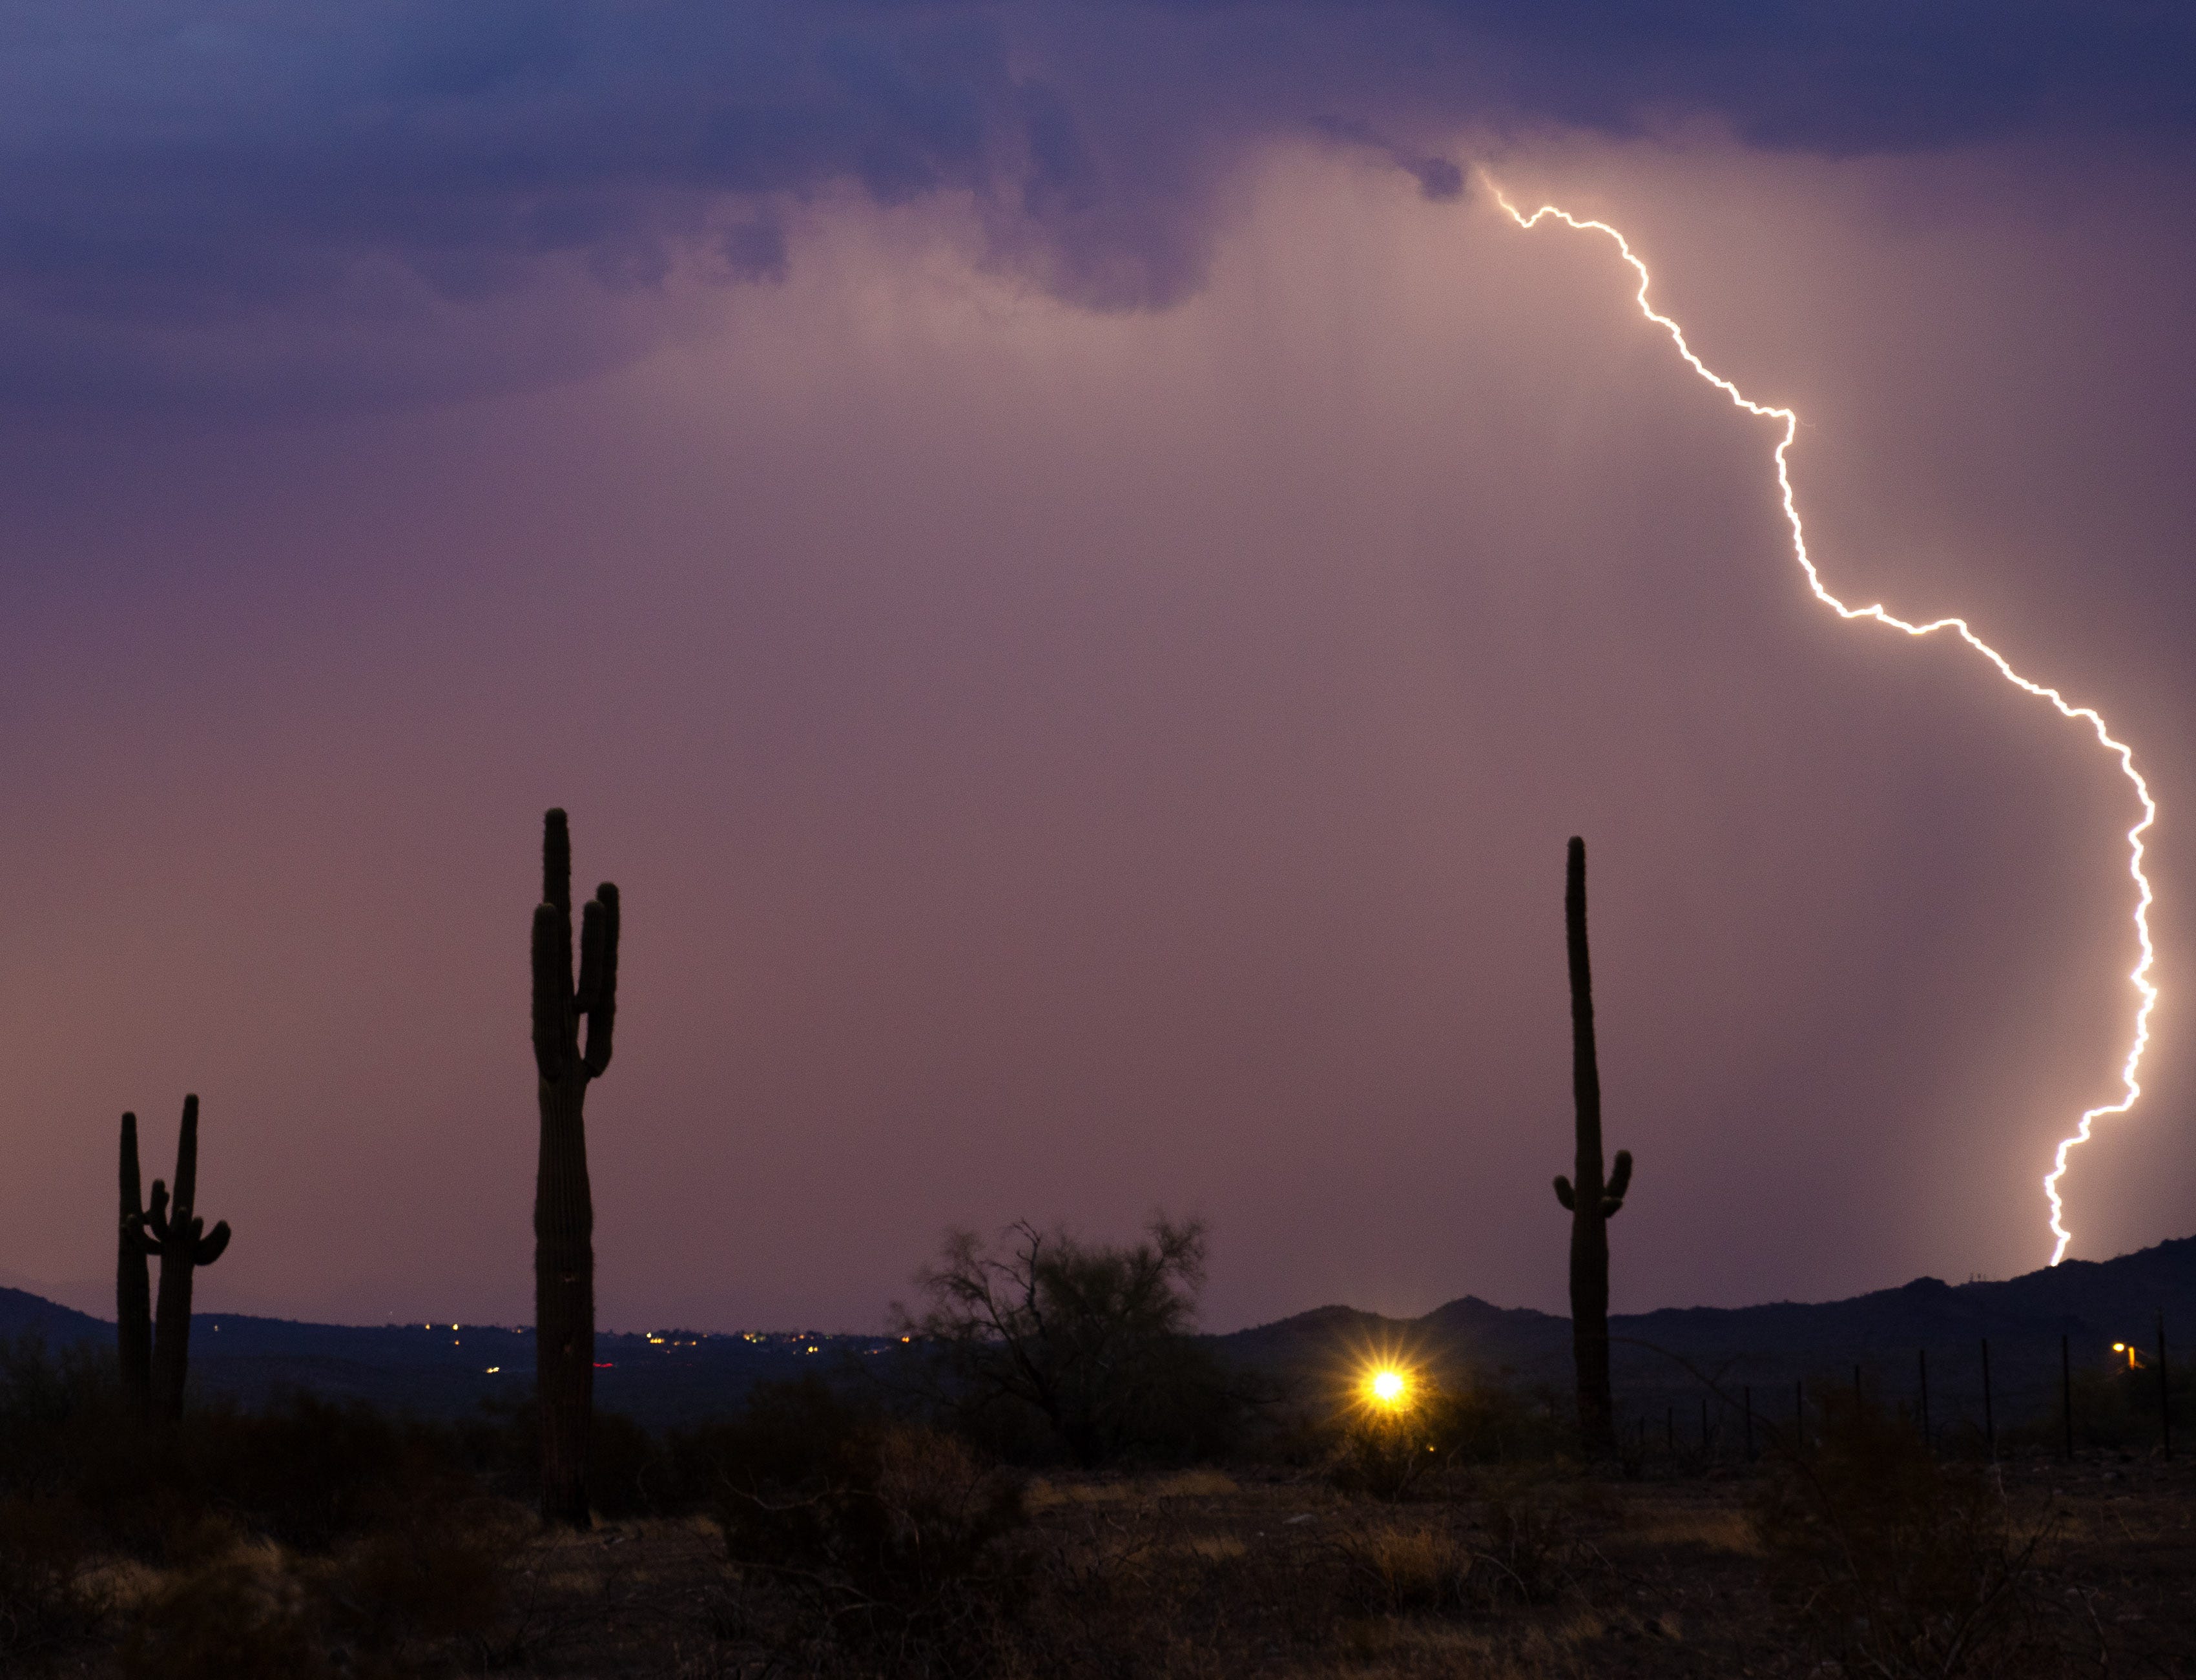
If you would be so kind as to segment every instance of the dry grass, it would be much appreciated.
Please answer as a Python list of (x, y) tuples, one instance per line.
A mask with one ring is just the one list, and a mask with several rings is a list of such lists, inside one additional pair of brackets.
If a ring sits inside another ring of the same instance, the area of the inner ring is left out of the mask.
[[(355, 1624), (328, 1621), (330, 1582), (352, 1593), (367, 1565), (355, 1550), (310, 1559), (246, 1542), (172, 1569), (95, 1561), (81, 1583), (99, 1621), (95, 1635), (7, 1671), (123, 1678), (124, 1640), (162, 1604), (170, 1629), (217, 1628), (222, 1661), (200, 1668), (142, 1641), (135, 1671), (182, 1680), (193, 1674), (489, 1675), (516, 1680), (723, 1680), (933, 1673), (967, 1680), (1607, 1680), (1829, 1676), (1755, 1526), (1763, 1488), (1747, 1479), (1610, 1483), (1554, 1473), (1438, 1476), (1402, 1504), (1341, 1497), (1321, 1481), (1248, 1471), (1055, 1480), (1031, 1490), (1029, 1523), (998, 1542), (1014, 1551), (1018, 1598), (1000, 1607), (982, 1645), (946, 1666), (818, 1637), (784, 1644), (788, 1599), (770, 1582), (733, 1569), (715, 1523), (696, 1520), (614, 1523), (585, 1537), (539, 1532), (516, 1510), (478, 1521), (500, 1585), (494, 1606), (465, 1625), (436, 1626), (419, 1581), (396, 1582), (402, 1633), (363, 1642)], [(2022, 1677), (2125, 1673), (2196, 1680), (2196, 1466), (2034, 1464), (2008, 1469), (2005, 1496), (2021, 1516), (2058, 1514), (2053, 1555), (2036, 1566), (2037, 1637), (2024, 1648)], [(247, 1623), (266, 1646), (259, 1670), (230, 1654)]]
[(1691, 1508), (1676, 1506), (1647, 1511), (1627, 1536), (1630, 1544), (1644, 1550), (1683, 1550), (1689, 1548), (1748, 1557), (1762, 1556), (1764, 1547), (1759, 1528), (1751, 1514), (1742, 1509), (1708, 1506)]

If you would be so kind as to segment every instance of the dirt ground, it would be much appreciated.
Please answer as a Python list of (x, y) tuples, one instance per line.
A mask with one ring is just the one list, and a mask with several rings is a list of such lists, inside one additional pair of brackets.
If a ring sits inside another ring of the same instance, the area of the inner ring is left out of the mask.
[[(910, 1587), (929, 1608), (880, 1637), (863, 1591), (833, 1591), (800, 1573), (733, 1568), (717, 1524), (707, 1519), (610, 1523), (586, 1536), (544, 1534), (516, 1510), (483, 1517), (472, 1557), (486, 1548), (500, 1582), (493, 1614), (376, 1646), (371, 1657), (280, 1637), (285, 1560), (263, 1548), (240, 1551), (193, 1647), (124, 1648), (131, 1615), (164, 1586), (147, 1571), (117, 1574), (100, 1627), (24, 1673), (273, 1676), (452, 1674), (726, 1680), (805, 1674), (1209, 1677), (1485, 1676), (1493, 1680), (1909, 1673), (2196, 1677), (2196, 1465), (2115, 1455), (1971, 1467), (2003, 1525), (1971, 1627), (1948, 1648), (1943, 1619), (1908, 1637), (1861, 1639), (1839, 1598), (1837, 1547), (1796, 1561), (1774, 1542), (1773, 1476), (1725, 1471), (1687, 1477), (1609, 1479), (1549, 1469), (1463, 1469), (1429, 1476), (1398, 1502), (1344, 1494), (1313, 1473), (1199, 1470), (1165, 1475), (1060, 1477), (1026, 1485), (1028, 1518), (966, 1579)], [(1927, 1596), (1927, 1567), (1893, 1550), (1889, 1591)]]

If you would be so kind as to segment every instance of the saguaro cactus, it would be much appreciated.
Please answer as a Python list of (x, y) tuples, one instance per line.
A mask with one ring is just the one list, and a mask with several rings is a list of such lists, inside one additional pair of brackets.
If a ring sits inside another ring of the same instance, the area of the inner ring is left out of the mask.
[(194, 1212), (199, 1101), (195, 1095), (188, 1095), (182, 1112), (173, 1197), (164, 1181), (154, 1181), (149, 1210), (137, 1215), (130, 1228), (143, 1254), (159, 1256), (161, 1262), (151, 1362), (153, 1414), (158, 1418), (173, 1422), (181, 1417), (186, 1385), (194, 1274), (196, 1268), (214, 1263), (226, 1250), (232, 1233), (225, 1220), (208, 1233)]
[(118, 1360), (124, 1402), (140, 1417), (149, 1413), (151, 1403), (152, 1309), (147, 1250), (139, 1228), (145, 1214), (142, 1205), (136, 1119), (133, 1111), (122, 1116), (119, 1165), (119, 1217), (117, 1264)]
[(1565, 904), (1573, 1044), (1573, 1076), (1575, 1115), (1575, 1181), (1559, 1175), (1553, 1181), (1557, 1200), (1572, 1215), (1569, 1273), (1578, 1408), (1583, 1445), (1589, 1456), (1611, 1457), (1615, 1446), (1609, 1358), (1607, 1221), (1621, 1208), (1633, 1172), (1631, 1152), (1619, 1150), (1605, 1179), (1587, 938), (1584, 841), (1575, 836), (1569, 841)]
[[(540, 1126), (535, 1209), (537, 1388), (541, 1431), (541, 1510), (545, 1520), (587, 1527), (587, 1455), (591, 1425), (594, 1335), (591, 1200), (582, 1111), (587, 1085), (610, 1065), (615, 1016), (621, 903), (615, 885), (604, 882), (583, 910), (577, 983), (573, 975), (569, 837), (565, 811), (552, 808), (544, 817), (543, 899), (535, 912), (532, 932), (532, 1035), (537, 1066)], [(585, 1050), (579, 1046), (580, 1017), (587, 1022)]]

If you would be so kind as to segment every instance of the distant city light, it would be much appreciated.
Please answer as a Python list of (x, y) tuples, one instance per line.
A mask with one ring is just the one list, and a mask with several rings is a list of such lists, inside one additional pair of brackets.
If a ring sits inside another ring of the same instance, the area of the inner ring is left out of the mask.
[(1404, 1405), (1408, 1391), (1408, 1381), (1402, 1372), (1391, 1367), (1383, 1367), (1372, 1373), (1367, 1383), (1367, 1390), (1374, 1400), (1386, 1407), (1396, 1408)]

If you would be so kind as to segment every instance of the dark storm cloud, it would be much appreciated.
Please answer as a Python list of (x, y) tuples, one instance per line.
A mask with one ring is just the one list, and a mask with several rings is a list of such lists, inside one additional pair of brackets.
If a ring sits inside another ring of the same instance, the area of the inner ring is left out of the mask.
[(787, 270), (789, 212), (842, 193), (890, 206), (936, 199), (973, 205), (988, 258), (1074, 302), (1106, 309), (1165, 305), (1197, 287), (1204, 271), (1216, 182), (1248, 144), (1324, 132), (1375, 146), (1436, 198), (1455, 196), (1463, 177), (1437, 141), (1462, 125), (1564, 124), (1612, 131), (1706, 116), (1756, 144), (1853, 153), (2068, 130), (2187, 128), (2196, 112), (2196, 22), (2169, 6), (1777, 5), (1727, 0), (1649, 7), (1586, 0), (1535, 3), (972, 5), (847, 0), (774, 4), (375, 1), (286, 5), (99, 0), (10, 17), (0, 32), (0, 374), (19, 400), (142, 398), (149, 388), (355, 392), (471, 386), (586, 368), (649, 340), (648, 326), (592, 311), (603, 297), (646, 300), (681, 264), (717, 281), (771, 281)]
[(1383, 157), (1418, 181), (1423, 195), (1430, 201), (1444, 202), (1461, 198), (1466, 181), (1462, 168), (1448, 157), (1417, 152), (1390, 141), (1368, 121), (1330, 117), (1315, 119), (1311, 127), (1343, 145), (1361, 147)]
[(2187, 126), (2196, 115), (2196, 18), (2175, 3), (1985, 3), (1971, 0), (1916, 5), (1900, 0), (1669, 0), (1656, 5), (1613, 0), (1548, 0), (1529, 5), (1459, 0), (1441, 9), (1502, 59), (1500, 106), (1510, 113), (1619, 131), (1673, 113), (1716, 116), (1754, 144), (1847, 154), (1993, 141), (2031, 131)]

